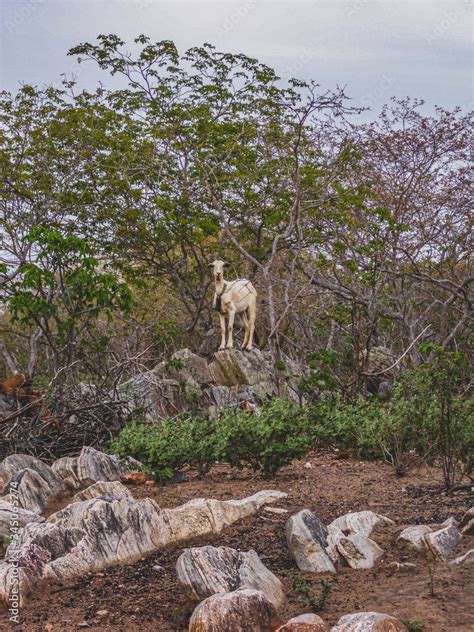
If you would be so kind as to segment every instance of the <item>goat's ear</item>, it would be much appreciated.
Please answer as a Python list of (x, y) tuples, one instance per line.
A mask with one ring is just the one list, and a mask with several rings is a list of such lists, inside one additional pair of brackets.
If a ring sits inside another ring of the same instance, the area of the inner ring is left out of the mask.
[(223, 262), (223, 265), (224, 267), (228, 267), (229, 264), (227, 262)]
[(212, 262), (207, 265), (208, 268), (212, 268), (214, 267), (214, 263)]

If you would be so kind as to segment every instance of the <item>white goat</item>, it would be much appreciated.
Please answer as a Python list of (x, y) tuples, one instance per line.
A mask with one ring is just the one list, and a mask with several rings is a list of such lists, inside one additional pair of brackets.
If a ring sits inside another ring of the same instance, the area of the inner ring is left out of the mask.
[[(253, 341), (255, 325), (257, 292), (251, 282), (246, 279), (238, 279), (230, 282), (224, 280), (224, 270), (225, 262), (216, 260), (208, 265), (213, 269), (215, 288), (213, 303), (213, 308), (219, 313), (221, 326), (221, 343), (219, 349), (233, 349), (233, 326), (236, 313), (240, 315), (245, 327), (245, 334), (242, 349), (252, 350), (253, 346)], [(226, 316), (228, 321), (226, 328)]]

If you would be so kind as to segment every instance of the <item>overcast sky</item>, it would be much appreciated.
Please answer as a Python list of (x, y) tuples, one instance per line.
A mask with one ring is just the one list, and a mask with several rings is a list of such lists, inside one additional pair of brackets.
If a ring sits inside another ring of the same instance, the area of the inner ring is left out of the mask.
[(94, 41), (99, 33), (115, 33), (128, 42), (143, 32), (155, 40), (170, 39), (182, 50), (208, 41), (222, 50), (246, 53), (273, 67), (282, 78), (293, 76), (315, 80), (327, 88), (344, 85), (356, 104), (379, 109), (392, 95), (424, 98), (431, 107), (435, 104), (450, 108), (458, 104), (465, 109), (472, 109), (472, 3), (465, 0), (438, 1), (426, 0), (359, 0), (307, 1), (248, 0), (205, 2), (200, 0), (167, 2), (160, 0), (1, 0), (1, 39), (0, 84), (2, 89), (16, 91), (21, 82), (39, 85), (60, 83), (61, 73), (76, 74), (80, 85), (90, 88), (100, 79), (107, 85), (107, 76), (90, 64), (78, 64), (65, 54), (69, 48), (81, 42)]

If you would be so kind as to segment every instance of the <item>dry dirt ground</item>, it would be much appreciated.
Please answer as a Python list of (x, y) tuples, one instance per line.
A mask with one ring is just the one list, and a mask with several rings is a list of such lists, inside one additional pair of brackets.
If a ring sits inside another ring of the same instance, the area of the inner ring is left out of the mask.
[[(415, 572), (395, 572), (389, 565), (391, 561), (400, 561), (401, 557), (394, 544), (397, 531), (406, 525), (439, 522), (451, 516), (459, 519), (473, 501), (465, 491), (449, 496), (442, 492), (437, 470), (417, 469), (402, 478), (396, 478), (391, 467), (383, 463), (336, 459), (334, 455), (313, 455), (308, 460), (312, 467), (299, 462), (285, 468), (268, 482), (246, 471), (236, 473), (224, 466), (216, 467), (202, 479), (189, 472), (188, 482), (176, 484), (131, 486), (131, 490), (136, 497), (152, 496), (162, 507), (174, 507), (196, 497), (208, 497), (221, 499), (242, 498), (267, 487), (288, 492), (288, 498), (280, 505), (288, 509), (289, 514), (270, 514), (263, 511), (236, 524), (219, 535), (193, 541), (190, 545), (225, 545), (244, 550), (255, 549), (263, 561), (283, 582), (288, 599), (288, 606), (281, 620), (310, 610), (295, 585), (302, 578), (309, 582), (314, 596), (319, 594), (321, 577), (299, 573), (287, 550), (283, 527), (288, 516), (303, 508), (311, 508), (326, 524), (345, 512), (369, 509), (387, 516), (396, 522), (396, 529), (375, 537), (387, 552), (371, 571), (357, 571), (343, 566), (336, 576), (327, 576), (333, 588), (320, 615), (331, 625), (346, 613), (371, 610), (390, 614), (405, 620), (423, 622), (425, 632), (474, 631), (474, 587), (472, 564), (454, 568), (440, 564), (434, 571), (434, 596), (430, 595), (428, 564), (418, 558)], [(157, 554), (132, 565), (112, 568), (93, 576), (88, 576), (72, 586), (42, 585), (31, 597), (22, 611), (22, 623), (14, 626), (13, 630), (63, 632), (81, 630), (135, 632), (179, 632), (187, 629), (187, 623), (195, 605), (187, 599), (177, 581), (174, 565), (184, 546), (180, 546)], [(473, 537), (465, 537), (458, 554), (474, 547)], [(0, 614), (0, 630), (10, 628), (8, 617)]]

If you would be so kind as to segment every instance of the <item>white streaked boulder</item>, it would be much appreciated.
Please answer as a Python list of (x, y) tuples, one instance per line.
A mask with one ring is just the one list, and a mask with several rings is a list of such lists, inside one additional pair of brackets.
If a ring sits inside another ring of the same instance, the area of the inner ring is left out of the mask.
[(188, 632), (268, 632), (276, 627), (277, 615), (272, 605), (263, 592), (250, 589), (245, 589), (224, 593), (219, 593), (207, 598), (197, 606), (192, 615), (189, 623)]
[(286, 603), (282, 584), (278, 578), (263, 564), (255, 551), (242, 552), (228, 547), (203, 546), (186, 549), (177, 560), (176, 568), (178, 580), (192, 598), (201, 600), (217, 593), (231, 592), (233, 590), (248, 588), (262, 591), (273, 605), (277, 611)]
[(286, 538), (291, 555), (295, 560), (300, 570), (310, 572), (328, 572), (335, 573), (336, 571), (334, 564), (327, 551), (328, 547), (328, 530), (324, 524), (318, 519), (314, 513), (307, 509), (304, 509), (288, 519), (285, 529)]
[(387, 614), (372, 612), (361, 612), (343, 616), (336, 625), (331, 628), (331, 632), (408, 632), (406, 626), (399, 620)]

